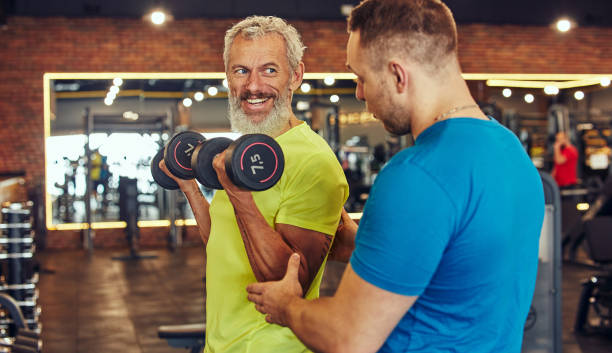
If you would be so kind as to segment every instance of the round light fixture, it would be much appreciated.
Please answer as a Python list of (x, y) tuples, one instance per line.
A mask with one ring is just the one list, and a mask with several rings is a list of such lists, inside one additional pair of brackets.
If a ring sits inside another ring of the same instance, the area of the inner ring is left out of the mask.
[(302, 85), (300, 87), (301, 91), (305, 93), (308, 93), (311, 89), (311, 85), (307, 83), (302, 83)]
[(529, 103), (533, 103), (535, 99), (535, 97), (531, 94), (526, 94), (524, 97), (525, 102)]
[(193, 101), (189, 98), (184, 98), (182, 102), (182, 104), (186, 107), (190, 107), (193, 103)]
[(218, 89), (216, 87), (212, 86), (207, 89), (207, 93), (211, 96), (216, 96), (218, 92)]
[(194, 94), (194, 99), (199, 102), (201, 102), (204, 98), (204, 93), (199, 91)]
[(582, 91), (579, 90), (574, 93), (574, 97), (576, 100), (580, 100), (584, 99), (585, 95), (583, 91)]
[(228, 88), (228, 83), (227, 79), (223, 79), (222, 84), (225, 88)]
[(333, 103), (337, 103), (339, 100), (339, 96), (335, 94), (330, 96), (330, 101)]
[(120, 89), (116, 86), (114, 85), (110, 87), (109, 92), (116, 94), (118, 93)]
[(113, 99), (109, 97), (106, 97), (104, 101), (105, 105), (109, 106), (113, 104)]
[(118, 78), (114, 78), (113, 81), (114, 86), (120, 87), (123, 83), (123, 80), (121, 78), (117, 77)]
[(608, 77), (602, 77), (600, 80), (600, 82), (601, 86), (606, 87), (610, 85), (611, 81), (612, 80)]
[(563, 19), (559, 19), (556, 24), (556, 27), (558, 31), (562, 32), (566, 32), (570, 30), (572, 26), (572, 24), (569, 19), (564, 18)]
[(510, 88), (505, 88), (504, 90), (503, 88), (502, 95), (507, 98), (511, 97), (512, 93), (512, 92)]
[(549, 85), (551, 86), (547, 86), (544, 88), (544, 92), (548, 95), (557, 95), (559, 92), (559, 88), (555, 86)]
[(160, 11), (155, 11), (151, 13), (151, 19), (152, 23), (156, 25), (160, 25), (164, 23), (166, 19), (166, 16), (164, 12)]
[(328, 76), (324, 78), (324, 83), (325, 85), (330, 86), (334, 84), (335, 82), (335, 81), (334, 77), (330, 76)]

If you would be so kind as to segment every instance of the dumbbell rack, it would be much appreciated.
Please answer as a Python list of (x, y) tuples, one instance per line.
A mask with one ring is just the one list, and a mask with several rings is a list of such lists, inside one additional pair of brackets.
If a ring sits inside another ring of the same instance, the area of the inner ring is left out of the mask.
[[(32, 229), (31, 208), (31, 203), (4, 204), (1, 209), (0, 238), (0, 292), (10, 295), (17, 303), (22, 312), (28, 329), (40, 334), (43, 325), (38, 321), (42, 310), (38, 303), (39, 293), (36, 287), (38, 280), (38, 274), (31, 270), (31, 260), (35, 252), (34, 233)], [(14, 337), (17, 330), (13, 321), (9, 316), (6, 310), (0, 310), (0, 338), (7, 337)]]

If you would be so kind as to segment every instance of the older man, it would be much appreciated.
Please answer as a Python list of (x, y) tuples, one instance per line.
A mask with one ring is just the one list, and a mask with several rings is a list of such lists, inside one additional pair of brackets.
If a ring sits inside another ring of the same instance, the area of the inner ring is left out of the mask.
[(302, 258), (298, 275), (304, 297), (312, 299), (318, 297), (320, 282), (330, 244), (339, 222), (342, 207), (348, 195), (348, 186), (341, 167), (327, 143), (304, 123), (296, 118), (291, 109), (292, 94), (301, 84), (305, 66), (301, 61), (304, 48), (297, 30), (278, 17), (249, 17), (226, 31), (224, 59), (229, 88), (229, 116), (233, 129), (242, 133), (263, 133), (275, 138), (283, 150), (286, 167), (280, 181), (271, 189), (260, 192), (250, 192), (234, 186), (224, 171), (224, 153), (217, 156), (213, 163), (224, 189), (216, 193), (210, 205), (204, 199), (195, 181), (183, 181), (175, 178), (192, 207), (207, 254), (206, 277), (206, 352), (302, 352), (306, 349), (289, 329), (269, 324), (247, 299), (244, 290), (253, 281), (279, 280), (285, 272), (288, 259), (293, 252), (298, 252)]
[[(355, 247), (335, 296), (316, 300), (303, 300), (296, 276), (299, 256), (293, 255), (283, 281), (253, 284), (248, 287), (249, 297), (269, 321), (289, 326), (306, 345), (317, 351), (344, 352), (520, 352), (524, 324), (532, 298), (537, 270), (539, 237), (544, 211), (542, 184), (537, 171), (513, 134), (481, 111), (470, 94), (459, 67), (456, 28), (450, 10), (439, 0), (366, 0), (353, 10), (348, 25), (350, 35), (347, 47), (347, 66), (357, 77), (356, 95), (390, 132), (400, 134), (413, 133), (416, 145), (395, 155), (377, 176), (356, 234)], [(349, 222), (337, 236), (349, 236), (340, 254), (348, 254), (356, 226)]]

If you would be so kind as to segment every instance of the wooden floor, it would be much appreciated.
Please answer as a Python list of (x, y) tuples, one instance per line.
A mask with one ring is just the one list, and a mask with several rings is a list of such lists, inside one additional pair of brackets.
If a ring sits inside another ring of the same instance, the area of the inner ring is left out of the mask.
[[(39, 285), (42, 314), (42, 334), (45, 353), (80, 352), (84, 353), (111, 352), (150, 353), (187, 351), (170, 348), (164, 341), (157, 338), (157, 327), (166, 324), (198, 323), (204, 321), (204, 282), (203, 248), (184, 248), (172, 253), (164, 249), (152, 250), (144, 253), (157, 255), (157, 258), (137, 261), (113, 261), (114, 256), (126, 255), (126, 251), (96, 250), (92, 257), (81, 251), (59, 252), (41, 252), (37, 254), (42, 268)], [(612, 338), (602, 335), (576, 336), (572, 331), (576, 307), (581, 289), (580, 282), (597, 271), (575, 265), (563, 264), (563, 353), (587, 353), (612, 352)], [(343, 264), (329, 263), (321, 290), (322, 295), (333, 294), (344, 268)]]

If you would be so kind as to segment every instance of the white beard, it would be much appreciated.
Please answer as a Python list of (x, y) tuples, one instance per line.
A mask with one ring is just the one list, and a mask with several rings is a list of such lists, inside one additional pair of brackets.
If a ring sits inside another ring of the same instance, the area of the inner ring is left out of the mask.
[(287, 103), (291, 98), (291, 93), (289, 90), (286, 95), (281, 95), (275, 100), (273, 108), (263, 120), (259, 122), (253, 122), (241, 108), (241, 99), (232, 95), (230, 90), (228, 97), (229, 118), (232, 130), (244, 134), (253, 134), (258, 133), (274, 137), (288, 125), (291, 114), (291, 110)]

